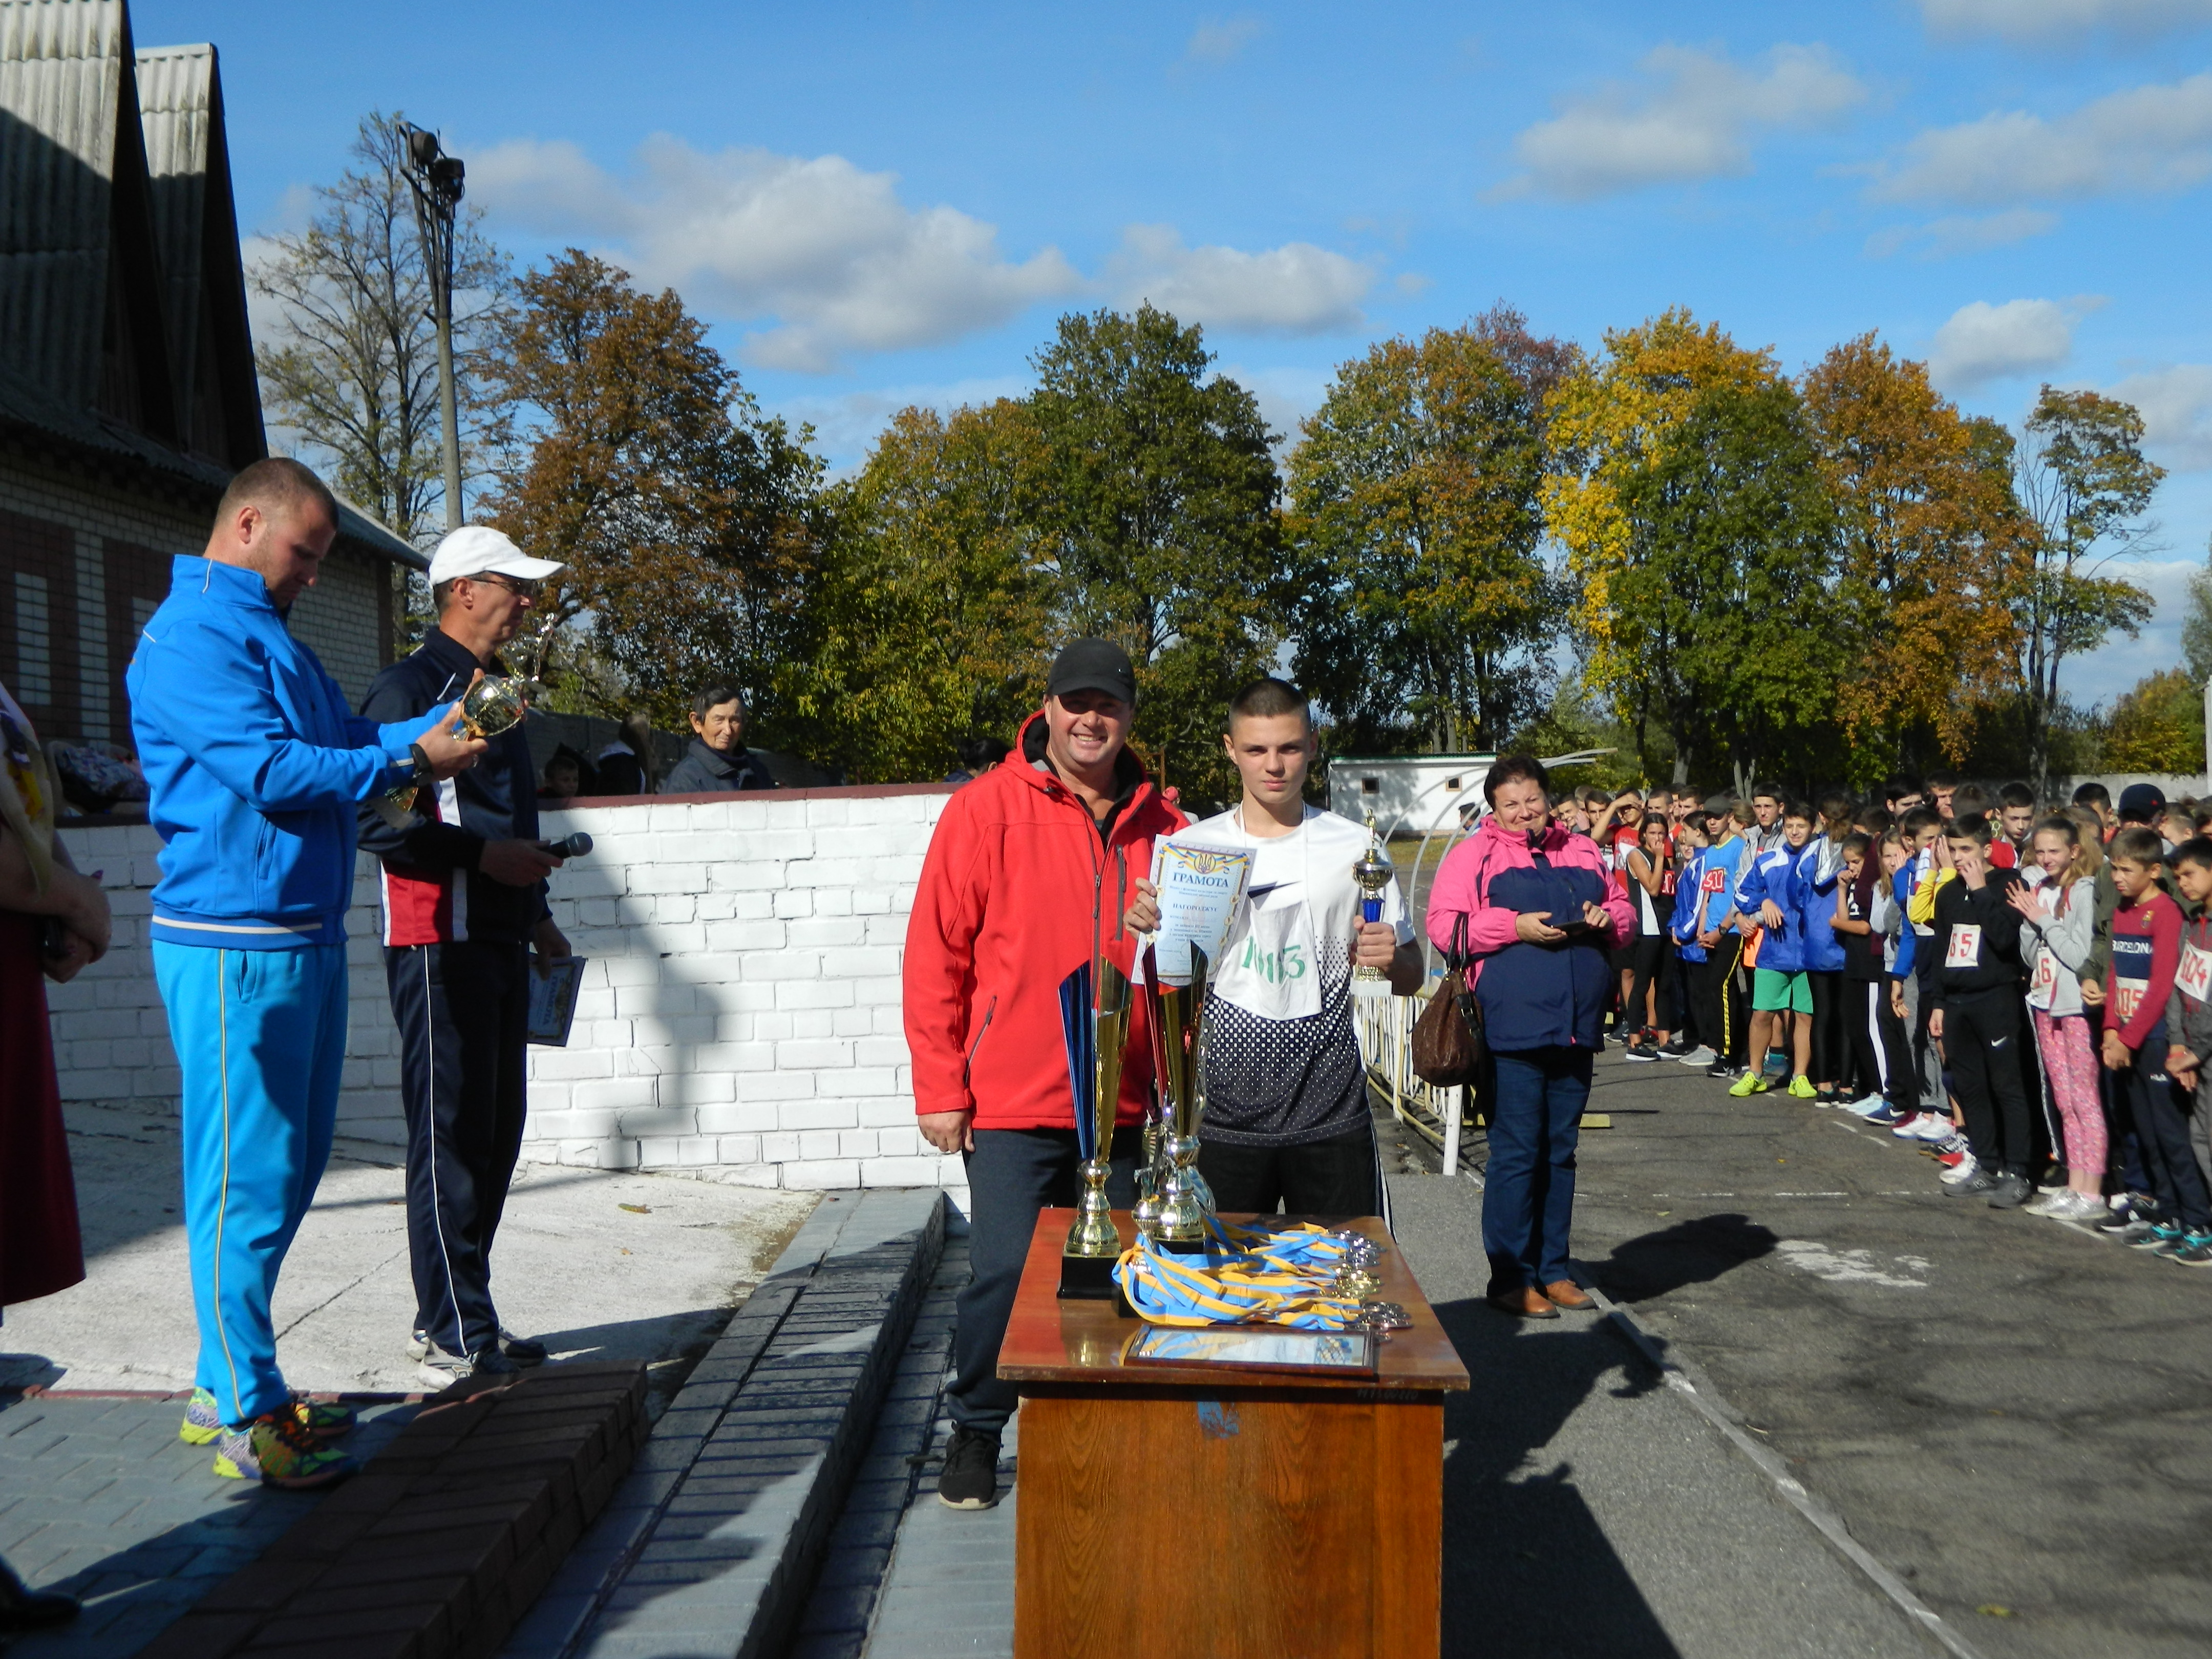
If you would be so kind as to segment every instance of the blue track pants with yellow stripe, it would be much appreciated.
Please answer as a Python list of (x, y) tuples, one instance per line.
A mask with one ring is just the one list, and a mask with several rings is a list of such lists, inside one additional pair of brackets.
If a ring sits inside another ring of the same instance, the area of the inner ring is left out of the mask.
[(331, 1152), (347, 1027), (345, 947), (327, 944), (270, 951), (239, 951), (155, 942), (155, 970), (181, 1069), (184, 1209), (200, 1345), (195, 1381), (212, 1392), (225, 1421), (237, 1425), (282, 1406), (289, 1393), (276, 1363), (270, 1302), (280, 1267), (312, 1200)]

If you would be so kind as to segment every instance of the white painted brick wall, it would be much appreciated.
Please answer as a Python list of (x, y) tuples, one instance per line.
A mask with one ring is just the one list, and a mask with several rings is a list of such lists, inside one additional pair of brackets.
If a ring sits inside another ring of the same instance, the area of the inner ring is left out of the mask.
[[(545, 813), (544, 833), (590, 832), (595, 850), (554, 878), (555, 918), (587, 961), (568, 1048), (532, 1048), (527, 1158), (585, 1167), (678, 1170), (760, 1187), (966, 1186), (960, 1160), (936, 1156), (915, 1131), (899, 981), (905, 925), (924, 852), (949, 792), (934, 787), (893, 794), (845, 790), (794, 792), (705, 804), (647, 803)], [(160, 842), (149, 827), (98, 825), (63, 830), (80, 868), (101, 870), (117, 918), (115, 949), (71, 985), (49, 988), (63, 1097), (174, 1110), (179, 1083), (145, 935)], [(386, 995), (373, 861), (361, 859), (349, 927), (350, 1018), (339, 1133), (396, 1145), (404, 1142), (397, 1039)]]

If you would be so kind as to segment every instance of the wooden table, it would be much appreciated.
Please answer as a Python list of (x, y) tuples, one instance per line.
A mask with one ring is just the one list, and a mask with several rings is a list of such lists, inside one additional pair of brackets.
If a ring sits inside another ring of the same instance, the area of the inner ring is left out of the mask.
[[(997, 1370), (1020, 1390), (1015, 1656), (1025, 1659), (1415, 1659), (1439, 1650), (1443, 1395), (1468, 1387), (1468, 1375), (1378, 1218), (1350, 1223), (1389, 1247), (1378, 1268), (1383, 1297), (1403, 1304), (1414, 1323), (1382, 1343), (1376, 1377), (1336, 1378), (1217, 1367), (1202, 1371), (1122, 1366), (1118, 1354), (1139, 1322), (1116, 1315), (1112, 1302), (1059, 1300), (1060, 1257), (1074, 1210), (1047, 1209), (1038, 1221)], [(1125, 1243), (1135, 1237), (1127, 1212), (1114, 1216)]]

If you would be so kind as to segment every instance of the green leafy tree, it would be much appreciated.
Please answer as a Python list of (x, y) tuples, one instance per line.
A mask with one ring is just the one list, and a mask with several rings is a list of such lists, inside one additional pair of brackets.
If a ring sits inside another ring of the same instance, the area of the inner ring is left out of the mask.
[(1500, 310), (1470, 327), (1383, 342), (1341, 368), (1289, 462), (1294, 504), (1288, 531), (1299, 555), (1303, 587), (1296, 673), (1328, 709), (1337, 744), (1364, 750), (1397, 748), (1416, 732), (1437, 752), (1492, 746), (1544, 705), (1550, 677), (1540, 649), (1562, 603), (1539, 550), (1544, 526), (1539, 498), (1545, 471), (1543, 400), (1571, 349), (1528, 339), (1519, 315)]
[(1753, 776), (1777, 772), (1806, 775), (1821, 766), (1814, 750), (1831, 726), (1838, 659), (1830, 635), (1828, 599), (1837, 544), (1833, 511), (1801, 402), (1789, 382), (1778, 378), (1750, 385), (1721, 383), (1707, 389), (1643, 463), (1620, 477), (1620, 495), (1631, 529), (1632, 555), (1611, 580), (1621, 644), (1633, 649), (1647, 676), (1641, 700), (1675, 738), (1675, 781), (1729, 768), (1741, 793)]
[(2094, 649), (2115, 629), (2133, 637), (2154, 611), (2153, 600), (2138, 585), (2105, 572), (2114, 559), (2134, 551), (2152, 528), (2142, 520), (2165, 470), (2142, 455), (2142, 421), (2133, 405), (2087, 391), (2063, 391), (2045, 385), (2026, 425), (2015, 460), (2015, 492), (2034, 529), (2028, 557), (2021, 562), (2009, 596), (2017, 627), (2013, 666), (2025, 696), (2028, 762), (2039, 793), (2048, 781), (2052, 719), (2062, 705), (2059, 674), (2066, 659)]
[(2106, 723), (2102, 757), (2105, 769), (2116, 772), (2196, 773), (2205, 762), (2205, 728), (2203, 685), (2190, 671), (2176, 667), (2148, 675), (2117, 701)]
[(1146, 304), (1130, 315), (1106, 310), (1061, 318), (1055, 339), (1032, 361), (1039, 383), (1028, 404), (1043, 453), (1042, 526), (1061, 631), (1113, 637), (1130, 652), (1139, 678), (1139, 739), (1195, 801), (1231, 799), (1232, 772), (1220, 750), (1218, 728), (1224, 703), (1240, 684), (1269, 670), (1282, 635), (1286, 587), (1278, 566), (1279, 486), (1267, 426), (1249, 390), (1213, 373), (1200, 331)]
[(781, 420), (764, 417), (674, 292), (641, 293), (619, 269), (574, 249), (521, 279), (519, 311), (488, 375), (500, 396), (520, 412), (526, 441), (487, 505), (495, 521), (533, 555), (563, 562), (540, 607), (547, 615), (587, 623), (592, 650), (623, 686), (623, 701), (677, 730), (698, 686), (734, 680), (754, 694), (762, 726), (770, 731), (781, 711), (761, 694), (802, 620), (819, 564), (821, 464)]
[(916, 781), (945, 776), (961, 738), (983, 735), (1012, 740), (1022, 720), (1039, 706), (1052, 638), (1054, 588), (1044, 560), (1042, 446), (1025, 404), (1003, 400), (945, 416), (911, 407), (894, 417), (855, 479), (836, 493), (822, 568), (812, 586), (798, 644), (776, 667), (777, 702), (799, 744), (813, 758), (859, 782)]
[(2212, 555), (2208, 555), (2207, 563), (2190, 578), (2188, 606), (2182, 623), (2181, 645), (2185, 668), (2200, 688), (2212, 680)]

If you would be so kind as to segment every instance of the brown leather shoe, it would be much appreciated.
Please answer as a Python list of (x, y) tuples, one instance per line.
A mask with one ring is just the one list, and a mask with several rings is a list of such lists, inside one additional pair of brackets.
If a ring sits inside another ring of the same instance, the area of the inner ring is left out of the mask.
[(1537, 1319), (1554, 1319), (1559, 1317), (1558, 1310), (1541, 1291), (1532, 1286), (1525, 1287), (1493, 1287), (1485, 1297), (1488, 1304), (1501, 1311), (1517, 1317)]
[(1574, 1310), (1585, 1310), (1595, 1307), (1594, 1300), (1571, 1279), (1562, 1279), (1547, 1285), (1543, 1288), (1543, 1294), (1555, 1307)]

